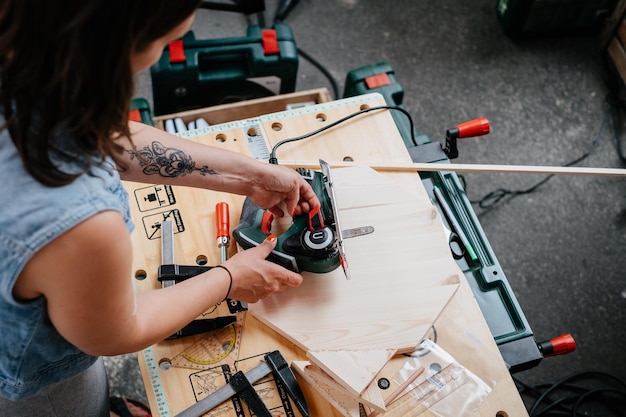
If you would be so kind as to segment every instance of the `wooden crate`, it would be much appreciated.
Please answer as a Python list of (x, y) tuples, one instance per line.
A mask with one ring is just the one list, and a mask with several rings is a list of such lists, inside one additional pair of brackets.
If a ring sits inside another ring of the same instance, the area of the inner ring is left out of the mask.
[(313, 102), (316, 104), (331, 101), (331, 96), (326, 88), (315, 89), (244, 101), (209, 107), (177, 113), (155, 117), (154, 122), (156, 127), (164, 129), (165, 120), (180, 117), (188, 125), (191, 121), (201, 118), (205, 119), (210, 125), (214, 125), (237, 120), (241, 120), (260, 116), (264, 114), (278, 112), (286, 110), (288, 105), (294, 105), (307, 102)]
[(607, 22), (601, 36), (602, 46), (609, 65), (621, 80), (622, 85), (626, 84), (626, 0), (621, 0), (616, 7), (611, 17)]

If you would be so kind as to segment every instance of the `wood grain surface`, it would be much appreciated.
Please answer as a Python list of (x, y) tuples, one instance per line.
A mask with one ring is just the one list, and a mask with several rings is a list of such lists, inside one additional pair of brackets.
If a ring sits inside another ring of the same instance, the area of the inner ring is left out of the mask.
[[(394, 354), (379, 371), (358, 371), (356, 381), (325, 389), (328, 373), (318, 366), (331, 364), (324, 351), (339, 348), (359, 363), (369, 348), (374, 351), (369, 363), (383, 362), (392, 350), (411, 350), (423, 336), (436, 340), (461, 366), (479, 377), (491, 388), (491, 392), (470, 415), (485, 417), (527, 416), (525, 409), (468, 284), (455, 266), (449, 253), (440, 253), (445, 242), (441, 225), (418, 175), (404, 172), (392, 172), (370, 183), (374, 193), (385, 197), (385, 205), (368, 207), (367, 216), (346, 215), (346, 228), (387, 217), (393, 217), (377, 225), (381, 232), (388, 227), (388, 234), (407, 227), (406, 216), (410, 216), (412, 252), (405, 250), (407, 241), (395, 236), (373, 244), (362, 237), (346, 240), (346, 248), (355, 277), (348, 283), (340, 269), (317, 277), (305, 274), (304, 286), (250, 307), (252, 312), (240, 313), (237, 324), (217, 333), (160, 342), (146, 351), (160, 366), (153, 370), (142, 353), (139, 362), (154, 416), (172, 416), (224, 385), (226, 373), (251, 369), (259, 363), (264, 353), (278, 349), (294, 369), (311, 369), (297, 375), (313, 416), (359, 415), (358, 404), (352, 403), (346, 385), (358, 390), (365, 385), (361, 380), (372, 377), (374, 383), (384, 377), (392, 382), (388, 390), (371, 384), (361, 393), (371, 405), (366, 412), (374, 411), (403, 382), (398, 379), (411, 357)], [(138, 291), (157, 290), (156, 272), (160, 262), (160, 229), (155, 225), (166, 218), (175, 221), (176, 262), (180, 264), (219, 264), (219, 251), (216, 244), (215, 205), (223, 200), (230, 205), (231, 228), (237, 226), (243, 197), (203, 190), (132, 183), (126, 183), (137, 228), (133, 234), (135, 281)], [(388, 111), (377, 111), (359, 117), (310, 139), (280, 148), (277, 154), (280, 160), (317, 160), (341, 161), (346, 158), (373, 163), (410, 163), (410, 157)], [(251, 155), (245, 131), (251, 122), (258, 128), (269, 148), (282, 139), (304, 134), (367, 106), (385, 104), (381, 96), (371, 95), (348, 102), (333, 102), (332, 108), (313, 108), (297, 114), (286, 112), (264, 116), (245, 123), (216, 126), (204, 131), (188, 132), (189, 139)], [(377, 293), (376, 299), (353, 300), (354, 317), (367, 311), (383, 322), (392, 317), (394, 332), (390, 333), (384, 328), (346, 328), (347, 332), (364, 342), (351, 346), (340, 337), (329, 338), (326, 329), (314, 329), (317, 318), (326, 314), (322, 304), (306, 305), (313, 296), (316, 303), (353, 293), (353, 284), (358, 282), (367, 262), (378, 279), (369, 281), (367, 291)], [(411, 273), (414, 282), (423, 276), (430, 294), (426, 296), (414, 288), (402, 295), (400, 316), (388, 302), (390, 271), (405, 271), (403, 263), (416, 256), (415, 251), (434, 257), (447, 256), (450, 262), (425, 261)], [(315, 353), (307, 357), (309, 346), (280, 327), (280, 334), (259, 311), (266, 310), (284, 311), (285, 316), (301, 317), (292, 322), (293, 332), (316, 333)], [(414, 397), (402, 395), (386, 407), (385, 416), (436, 415), (416, 406)], [(270, 380), (256, 387), (275, 415), (289, 415)], [(415, 322), (417, 317), (437, 296), (442, 300), (452, 297), (437, 317)], [(344, 211), (362, 212), (349, 205), (361, 205), (359, 190), (347, 188), (340, 200)], [(206, 415), (239, 416), (235, 402), (226, 402)], [(229, 314), (223, 303), (206, 313), (206, 317)], [(361, 245), (378, 247), (375, 253), (362, 253)], [(437, 277), (421, 274), (422, 270), (441, 270)], [(376, 178), (368, 168), (358, 174)], [(389, 216), (388, 205), (398, 212)], [(230, 256), (237, 250), (233, 244), (229, 250)], [(402, 327), (412, 336), (404, 337)], [(352, 377), (344, 372), (344, 380)]]

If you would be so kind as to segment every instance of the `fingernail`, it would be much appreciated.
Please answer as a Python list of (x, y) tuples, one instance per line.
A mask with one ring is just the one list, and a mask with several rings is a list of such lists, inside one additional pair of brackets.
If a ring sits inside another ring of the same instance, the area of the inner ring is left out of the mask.
[(294, 217), (296, 214), (296, 208), (294, 208), (291, 213), (291, 217)]
[(272, 234), (269, 234), (267, 238), (267, 240), (271, 241), (272, 242), (276, 240), (276, 235)]

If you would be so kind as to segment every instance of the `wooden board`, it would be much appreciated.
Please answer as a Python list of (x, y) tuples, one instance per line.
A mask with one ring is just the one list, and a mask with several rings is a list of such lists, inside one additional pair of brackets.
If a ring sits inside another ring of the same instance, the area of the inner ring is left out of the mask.
[[(249, 307), (251, 313), (309, 353), (308, 357), (358, 398), (387, 362), (379, 359), (389, 349), (402, 352), (413, 352), (456, 290), (462, 273), (450, 255), (438, 213), (429, 201), (415, 197), (371, 169), (362, 167), (333, 170), (341, 226), (348, 229), (363, 226), (373, 226), (374, 233), (344, 240), (351, 279), (347, 280), (340, 268), (330, 273), (320, 275), (305, 273), (305, 281), (300, 287), (273, 296)], [(372, 352), (368, 356), (356, 354), (368, 349)]]
[[(194, 189), (127, 183), (136, 229), (132, 236), (135, 255), (133, 266), (137, 277), (146, 279), (135, 280), (139, 292), (158, 288), (156, 273), (160, 260), (160, 235), (154, 224), (166, 216), (177, 221), (175, 239), (176, 263), (193, 264), (198, 259), (205, 259), (208, 264), (218, 264), (220, 255), (215, 242), (215, 204), (223, 200), (230, 205), (231, 227), (236, 227), (243, 198), (226, 194)], [(233, 371), (251, 369), (260, 354), (279, 349), (288, 362), (297, 361), (308, 363), (306, 354), (299, 346), (262, 323), (249, 313), (242, 316), (243, 324), (236, 334), (238, 344), (225, 355), (209, 355), (208, 360), (215, 360), (211, 365), (163, 366), (158, 365), (170, 363), (184, 353), (192, 353), (199, 343), (206, 342), (206, 335), (159, 343), (140, 353), (139, 362), (153, 415), (163, 417), (175, 415), (223, 383), (223, 377), (214, 373), (216, 365), (228, 365)], [(461, 277), (458, 289), (435, 323), (437, 342), (453, 355), (461, 364), (493, 385), (493, 392), (483, 401), (475, 416), (492, 417), (499, 413), (504, 416), (527, 416), (526, 412), (467, 282)], [(280, 148), (279, 159), (306, 160), (321, 158), (332, 161), (340, 161), (347, 157), (360, 161), (384, 164), (388, 162), (410, 162), (410, 157), (388, 111), (381, 111), (358, 117), (346, 125), (335, 128), (310, 140)], [(333, 102), (334, 107), (312, 112), (273, 114), (254, 120), (270, 148), (280, 140), (308, 132), (366, 106), (385, 104), (383, 98), (367, 96), (351, 103)], [(190, 140), (250, 154), (243, 125), (231, 123), (188, 135)], [(313, 416), (339, 416), (347, 414), (303, 378), (298, 377)], [(386, 178), (423, 203), (420, 207), (427, 213), (430, 202), (418, 176), (407, 173), (384, 173)], [(376, 377), (392, 376), (402, 364), (402, 356), (395, 355)], [(210, 415), (236, 416), (232, 402)], [(405, 409), (389, 407), (385, 415), (395, 417), (408, 415)], [(225, 314), (226, 306), (220, 305), (208, 315)], [(386, 392), (381, 390), (367, 398), (376, 403), (376, 394), (385, 399)], [(337, 285), (346, 285), (342, 272), (338, 271)], [(263, 392), (275, 400), (275, 390)], [(400, 246), (393, 240), (391, 248)], [(423, 416), (434, 416), (428, 410)], [(426, 334), (432, 338), (431, 330)]]

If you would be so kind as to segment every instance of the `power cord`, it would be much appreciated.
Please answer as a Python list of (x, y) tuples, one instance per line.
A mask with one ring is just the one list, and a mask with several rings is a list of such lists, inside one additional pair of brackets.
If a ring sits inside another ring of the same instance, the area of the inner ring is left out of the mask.
[[(340, 98), (338, 85), (335, 79), (329, 71), (317, 60), (300, 48), (297, 48), (299, 54), (321, 72), (327, 79), (330, 84), (333, 94), (333, 98), (336, 99)], [(283, 22), (287, 17), (290, 12), (297, 4), (299, 0), (280, 0), (274, 21), (274, 23), (279, 22)]]
[(521, 397), (534, 402), (528, 407), (530, 417), (608, 417), (612, 416), (619, 417), (626, 417), (626, 384), (618, 378), (606, 373), (595, 371), (583, 371), (574, 373), (557, 381), (532, 385), (523, 381), (514, 375), (513, 378)]
[(333, 96), (335, 99), (339, 98), (339, 92), (337, 82), (327, 69), (315, 59), (300, 48), (298, 48), (298, 53), (315, 67), (326, 77), (330, 84), (333, 92)]
[[(394, 110), (402, 112), (407, 118), (409, 120), (411, 135), (414, 136), (414, 124), (411, 115), (403, 107), (384, 105), (382, 106), (369, 107), (348, 115), (338, 120), (318, 129), (300, 136), (282, 140), (275, 144), (270, 153), (269, 163), (274, 164), (278, 164), (278, 160), (276, 157), (276, 153), (279, 147), (287, 143), (298, 141), (311, 137), (332, 128), (349, 120), (357, 116), (377, 110)], [(413, 141), (416, 138), (412, 137)]]
[[(530, 187), (522, 190), (511, 190), (503, 188), (499, 188), (490, 192), (478, 200), (470, 200), (471, 204), (476, 204), (483, 209), (491, 209), (497, 204), (502, 201), (505, 197), (509, 196), (513, 197), (521, 195), (529, 194), (535, 191), (550, 180), (555, 174), (550, 174)], [(604, 117), (600, 127), (589, 149), (581, 156), (572, 161), (568, 162), (564, 166), (569, 167), (577, 164), (589, 157), (597, 148), (602, 139), (602, 134), (609, 120), (611, 111), (607, 111)], [(461, 176), (459, 176), (463, 184), (463, 188), (467, 190), (467, 184), (465, 178)]]

